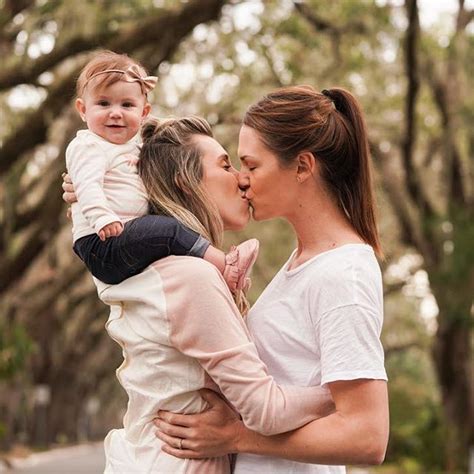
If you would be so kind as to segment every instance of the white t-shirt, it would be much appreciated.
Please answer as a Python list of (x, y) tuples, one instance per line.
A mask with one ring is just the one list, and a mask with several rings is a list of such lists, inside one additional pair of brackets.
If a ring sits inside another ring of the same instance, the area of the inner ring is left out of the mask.
[[(384, 364), (384, 353), (380, 340), (383, 318), (383, 292), (380, 268), (371, 247), (364, 244), (348, 244), (320, 254), (291, 270), (287, 270), (295, 252), (266, 288), (249, 313), (247, 320), (248, 327), (262, 360), (277, 383), (306, 386), (326, 384), (333, 381), (365, 378), (387, 380)], [(300, 463), (283, 459), (246, 454), (238, 454), (235, 474), (271, 474), (282, 473), (340, 474), (345, 472), (345, 466), (332, 466)]]

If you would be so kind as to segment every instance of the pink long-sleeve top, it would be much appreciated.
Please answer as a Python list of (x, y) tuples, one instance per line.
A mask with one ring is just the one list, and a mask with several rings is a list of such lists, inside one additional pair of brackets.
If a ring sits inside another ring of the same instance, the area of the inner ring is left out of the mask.
[(202, 460), (180, 460), (160, 451), (161, 441), (155, 437), (152, 421), (159, 409), (183, 413), (196, 413), (204, 410), (206, 405), (197, 392), (204, 387), (220, 390), (241, 415), (244, 422), (249, 428), (268, 435), (284, 432), (301, 426), (318, 417), (331, 401), (328, 391), (319, 387), (294, 387), (277, 385), (260, 359), (244, 322), (221, 275), (214, 266), (199, 258), (172, 256), (156, 262), (141, 273), (117, 285), (110, 286), (97, 282), (100, 298), (112, 308), (106, 327), (111, 337), (119, 343), (123, 350), (124, 361), (117, 371), (117, 376), (129, 398), (123, 429), (110, 431), (105, 441), (107, 463), (106, 472), (122, 472), (229, 473), (228, 456)]

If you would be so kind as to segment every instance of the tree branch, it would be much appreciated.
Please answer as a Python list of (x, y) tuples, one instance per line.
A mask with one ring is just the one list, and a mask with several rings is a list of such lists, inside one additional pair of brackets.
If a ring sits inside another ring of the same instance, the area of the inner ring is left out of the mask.
[(414, 247), (420, 252), (424, 259), (428, 268), (430, 268), (438, 262), (440, 257), (439, 250), (435, 239), (430, 230), (423, 226), (419, 208), (414, 203), (412, 199), (409, 195), (405, 185), (397, 176), (392, 166), (393, 160), (389, 154), (381, 151), (377, 145), (371, 142), (371, 152), (374, 157), (374, 161), (380, 170), (388, 197), (400, 224), (402, 233), (401, 237), (406, 244)]
[(423, 215), (429, 218), (433, 216), (434, 211), (431, 205), (422, 189), (420, 181), (413, 162), (417, 128), (416, 121), (416, 105), (420, 84), (417, 52), (420, 30), (418, 14), (417, 0), (406, 0), (405, 5), (407, 11), (408, 21), (408, 26), (404, 42), (405, 62), (405, 70), (408, 82), (405, 106), (405, 121), (406, 125), (402, 147), (402, 156), (408, 193), (421, 209)]
[(460, 8), (457, 15), (456, 28), (452, 38), (449, 50), (448, 63), (444, 78), (431, 57), (426, 53), (423, 58), (422, 65), (424, 74), (427, 78), (434, 100), (440, 114), (443, 132), (443, 143), (446, 171), (449, 193), (448, 200), (449, 204), (456, 204), (462, 207), (466, 205), (468, 200), (468, 185), (464, 183), (461, 153), (456, 141), (456, 135), (460, 120), (457, 113), (462, 95), (462, 82), (459, 77), (459, 50), (463, 40), (462, 34), (467, 25), (472, 19), (473, 12), (465, 10), (462, 2), (460, 2)]
[(87, 38), (80, 36), (69, 39), (68, 41), (56, 47), (48, 54), (41, 56), (37, 59), (19, 63), (9, 68), (2, 68), (0, 75), (0, 91), (22, 84), (29, 83), (35, 83), (38, 76), (56, 66), (65, 59), (79, 53), (92, 50), (99, 47), (115, 36), (115, 32), (111, 31), (101, 31), (92, 37)]
[(308, 21), (316, 31), (329, 33), (334, 37), (340, 38), (342, 34), (351, 32), (354, 33), (363, 34), (367, 33), (367, 28), (366, 24), (360, 21), (353, 21), (343, 25), (335, 25), (327, 20), (320, 17), (305, 3), (300, 1), (294, 1), (293, 3), (294, 7), (299, 14)]
[[(130, 54), (151, 43), (156, 45), (157, 54), (160, 58), (159, 63), (169, 58), (179, 46), (181, 40), (191, 32), (196, 25), (209, 21), (217, 19), (226, 0), (195, 0), (188, 3), (178, 12), (170, 11), (157, 17), (152, 17), (136, 26), (123, 31), (120, 35), (104, 44), (105, 48)], [(53, 118), (57, 116), (72, 97), (74, 93), (74, 83), (78, 73), (78, 68), (64, 78), (59, 79), (51, 89), (46, 99), (36, 111), (30, 114), (11, 136), (7, 137), (0, 152), (0, 175), (6, 172), (21, 155), (41, 143), (45, 141), (47, 129)]]

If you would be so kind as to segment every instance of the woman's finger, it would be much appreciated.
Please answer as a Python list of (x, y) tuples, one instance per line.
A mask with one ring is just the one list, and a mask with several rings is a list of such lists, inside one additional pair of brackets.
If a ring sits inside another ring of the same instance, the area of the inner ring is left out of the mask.
[(158, 418), (162, 419), (168, 423), (173, 425), (177, 425), (187, 427), (191, 427), (195, 425), (196, 421), (194, 415), (183, 415), (169, 412), (165, 411), (158, 411)]
[(190, 437), (191, 433), (189, 428), (184, 427), (177, 425), (172, 425), (168, 423), (163, 420), (158, 420), (154, 423), (160, 432), (165, 433), (166, 435), (178, 438), (188, 439)]
[(158, 438), (170, 447), (176, 449), (180, 449), (179, 446), (182, 446), (181, 439), (182, 438), (173, 437), (166, 434), (162, 432), (158, 431), (159, 432), (155, 432), (156, 437)]
[(166, 444), (161, 447), (161, 450), (165, 452), (178, 458), (185, 459), (198, 459), (203, 457), (191, 450), (174, 448)]

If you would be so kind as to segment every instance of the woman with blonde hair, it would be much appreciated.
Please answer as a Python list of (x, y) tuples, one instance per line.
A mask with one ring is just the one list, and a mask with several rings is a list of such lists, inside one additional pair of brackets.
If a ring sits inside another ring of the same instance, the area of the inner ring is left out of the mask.
[[(207, 404), (198, 391), (205, 388), (220, 392), (239, 413), (248, 428), (268, 435), (288, 431), (326, 414), (332, 409), (332, 401), (328, 391), (320, 387), (278, 386), (259, 358), (241, 315), (221, 274), (213, 265), (200, 258), (184, 256), (171, 256), (153, 263), (141, 273), (113, 286), (97, 282), (100, 298), (112, 308), (106, 326), (111, 337), (121, 345), (125, 361), (117, 371), (117, 377), (128, 395), (128, 404), (122, 429), (112, 430), (105, 439), (106, 473), (158, 472), (171, 473), (230, 473), (230, 459), (226, 454), (208, 459), (195, 460), (179, 459), (164, 452), (157, 445), (152, 421), (158, 409), (183, 413), (197, 413), (206, 409)], [(148, 195), (151, 211), (175, 218), (216, 245), (220, 243), (223, 229), (239, 230), (247, 224), (249, 217), (248, 201), (243, 197), (227, 153), (214, 138), (206, 120), (194, 117), (161, 121), (151, 121), (143, 126), (143, 143), (140, 153), (138, 169)], [(185, 448), (179, 439), (175, 447)]]

